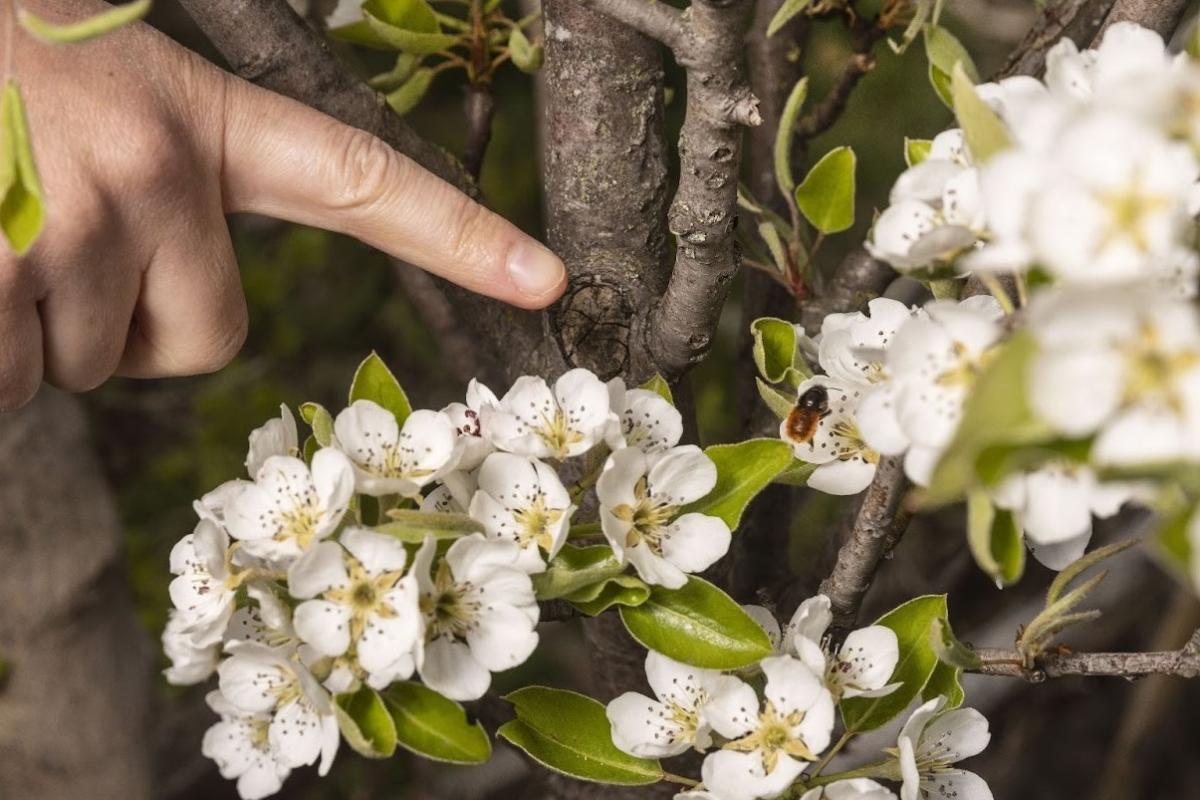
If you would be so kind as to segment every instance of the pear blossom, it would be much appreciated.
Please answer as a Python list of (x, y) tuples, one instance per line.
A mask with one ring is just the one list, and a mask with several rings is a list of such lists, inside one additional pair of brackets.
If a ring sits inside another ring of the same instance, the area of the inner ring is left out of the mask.
[(887, 351), (886, 368), (888, 379), (872, 387), (863, 397), (856, 419), (865, 444), (884, 456), (905, 453), (905, 472), (917, 484), (927, 483), (936, 461), (956, 430), (964, 401), (1002, 332), (1000, 323), (1003, 313), (994, 297), (978, 296), (959, 302), (938, 299), (924, 306), (925, 315), (910, 320), (901, 327)]
[(223, 483), (193, 502), (193, 509), (199, 519), (212, 522), (224, 529), (226, 524), (225, 520), (226, 512), (235, 497), (240, 494), (245, 487), (253, 485), (252, 481), (241, 479), (234, 479)]
[(663, 452), (677, 445), (683, 433), (682, 415), (672, 404), (656, 392), (645, 389), (626, 389), (623, 379), (613, 378), (607, 385), (609, 391), (611, 409), (617, 418), (617, 423), (611, 426), (606, 441), (611, 450), (617, 450), (627, 446), (637, 448), (646, 453), (656, 453)]
[(215, 761), (223, 778), (237, 780), (237, 791), (242, 800), (259, 800), (277, 793), (291, 772), (291, 765), (275, 748), (270, 740), (271, 714), (261, 712), (247, 712), (234, 706), (218, 691), (212, 691), (205, 698), (209, 706), (222, 719), (207, 730), (202, 740), (201, 751), (204, 756)]
[(245, 485), (233, 496), (224, 512), (225, 523), (230, 535), (241, 541), (241, 547), (252, 556), (279, 562), (288, 562), (335, 531), (345, 513), (354, 490), (354, 469), (346, 455), (334, 448), (323, 448), (313, 456), (311, 468), (300, 459), (286, 456), (270, 456), (258, 472), (254, 483)]
[(789, 417), (781, 420), (780, 437), (791, 444), (795, 457), (804, 462), (818, 465), (806, 481), (808, 486), (830, 494), (841, 495), (855, 494), (866, 488), (874, 478), (880, 455), (867, 445), (859, 430), (857, 419), (859, 403), (866, 387), (860, 384), (841, 384), (826, 376), (817, 375), (801, 383), (797, 390), (798, 402), (817, 386), (823, 393), (825, 407), (815, 425), (815, 431), (806, 438), (797, 438)]
[(412, 412), (401, 427), (393, 413), (370, 400), (357, 400), (336, 416), (334, 424), (335, 445), (353, 461), (357, 492), (374, 496), (393, 494), (409, 497), (417, 495), (421, 488), (455, 468), (465, 445), (459, 445), (454, 426), (447, 415), (437, 411), (419, 410)]
[(700, 573), (728, 552), (731, 539), (729, 527), (720, 518), (696, 512), (681, 513), (682, 507), (707, 495), (717, 483), (716, 464), (696, 446), (687, 445), (649, 456), (636, 448), (625, 448), (610, 455), (596, 486), (602, 531), (622, 563), (631, 563), (644, 581), (670, 588), (681, 588), (687, 581), (687, 573)]
[(523, 376), (517, 380), (496, 406), (483, 406), (480, 413), (483, 434), (490, 439), (496, 448), (529, 457), (562, 459), (583, 454), (604, 439), (616, 417), (611, 410), (608, 388), (589, 370), (578, 368), (564, 373), (555, 383), (553, 391), (541, 377)]
[(1029, 307), (1029, 328), (1041, 346), (1030, 367), (1029, 402), (1035, 412), (1058, 432), (1069, 437), (1095, 436), (1090, 458), (1096, 464), (1134, 464), (1200, 456), (1200, 317), (1192, 303), (1165, 296), (1147, 286), (1120, 286), (1042, 293)]
[(419, 606), (424, 618), (423, 658), (418, 660), (418, 669), (425, 684), (449, 698), (462, 701), (480, 698), (490, 686), (491, 672), (505, 670), (523, 663), (536, 648), (539, 611), (529, 576), (519, 568), (520, 548), (515, 542), (484, 538), (483, 534), (474, 534), (455, 540), (433, 570), (436, 542), (429, 536), (414, 557), (412, 572), (417, 578), (420, 594)]
[(1124, 503), (1138, 495), (1138, 488), (1125, 483), (1101, 482), (1090, 467), (1062, 462), (1053, 462), (1036, 470), (1010, 476), (993, 492), (993, 500), (998, 507), (1012, 511), (1035, 558), (1050, 569), (1061, 570), (1082, 556), (1091, 538), (1093, 517), (1106, 518), (1115, 515)]
[(834, 701), (820, 678), (802, 662), (788, 656), (772, 656), (761, 661), (761, 668), (765, 677), (764, 700), (761, 705), (753, 687), (737, 678), (727, 675), (702, 711), (702, 717), (716, 733), (728, 740), (720, 750), (709, 754), (702, 764), (703, 785), (722, 800), (751, 800), (778, 796), (792, 784), (829, 744), (834, 724)]
[(836, 782), (810, 790), (801, 796), (799, 800), (896, 800), (896, 796), (891, 790), (872, 780), (863, 778), (856, 778)]
[(822, 676), (826, 687), (836, 701), (853, 697), (879, 697), (894, 691), (900, 684), (887, 684), (899, 660), (899, 648), (896, 634), (886, 626), (874, 625), (858, 629), (849, 634), (836, 652), (830, 651), (831, 644), (826, 634), (832, 622), (831, 605), (828, 596), (817, 595), (802, 602), (784, 630), (782, 651), (796, 656), (816, 674)]
[(885, 379), (885, 360), (886, 352), (902, 326), (915, 316), (922, 316), (924, 312), (888, 298), (875, 298), (869, 302), (867, 313), (858, 312), (829, 314), (824, 318), (817, 341), (818, 362), (822, 370), (832, 379), (844, 385), (853, 384), (871, 385)]
[(1174, 70), (1175, 62), (1159, 33), (1132, 22), (1120, 22), (1108, 27), (1097, 49), (1080, 51), (1071, 39), (1064, 37), (1047, 53), (1045, 81), (1055, 99), (1080, 104), (1101, 104), (1134, 113), (1153, 114), (1160, 104), (1169, 100), (1167, 79)]
[(322, 656), (339, 657), (351, 652), (370, 686), (381, 689), (393, 681), (409, 677), (415, 669), (415, 650), (423, 633), (416, 577), (402, 575), (408, 557), (401, 541), (361, 528), (348, 528), (340, 534), (340, 544), (328, 540), (317, 544), (292, 564), (288, 573), (288, 590), (293, 597), (304, 600), (295, 610), (294, 625), (298, 636)]
[(903, 726), (898, 741), (897, 755), (903, 779), (900, 800), (992, 800), (992, 794), (985, 781), (974, 773), (956, 768), (957, 762), (978, 754), (985, 749), (990, 739), (987, 720), (978, 711), (968, 708), (945, 710), (946, 698), (940, 696), (917, 708)]
[(420, 511), (432, 513), (455, 513), (464, 514), (468, 513), (470, 502), (478, 488), (477, 473), (455, 470), (443, 476), (440, 485), (425, 495), (420, 504)]
[(330, 698), (307, 669), (295, 657), (292, 648), (274, 648), (253, 642), (234, 642), (225, 648), (231, 654), (218, 668), (220, 694), (234, 707), (248, 714), (271, 715), (266, 727), (267, 741), (277, 760), (286, 766), (295, 768), (319, 761), (319, 775), (327, 774), (337, 751), (340, 737)]
[(502, 452), (489, 455), (481, 466), (477, 477), (478, 487), (470, 503), (469, 514), (482, 524), (488, 537), (515, 542), (520, 548), (519, 567), (530, 574), (544, 572), (547, 561), (555, 556), (566, 541), (571, 517), (576, 508), (556, 472), (544, 463), (535, 459)]
[(724, 800), (715, 794), (703, 788), (696, 788), (686, 791), (677, 793), (672, 800)]
[(162, 634), (163, 651), (172, 664), (163, 673), (168, 683), (179, 686), (199, 684), (209, 678), (216, 669), (220, 654), (220, 642), (202, 646), (194, 645), (192, 636), (186, 631), (188, 621), (179, 611), (174, 609), (169, 612), (167, 623)]
[(279, 417), (268, 421), (262, 426), (252, 431), (249, 436), (249, 445), (245, 465), (249, 476), (255, 476), (268, 457), (275, 456), (296, 456), (299, 452), (299, 439), (296, 421), (289, 407), (281, 404)]
[(464, 471), (474, 470), (495, 449), (490, 440), (482, 434), (480, 412), (485, 407), (496, 407), (499, 402), (492, 390), (474, 378), (469, 383), (465, 397), (466, 403), (451, 403), (441, 410), (448, 417), (462, 446), (456, 469)]
[(703, 752), (712, 745), (711, 729), (702, 716), (702, 709), (723, 681), (722, 673), (682, 664), (654, 651), (649, 651), (645, 663), (647, 679), (655, 699), (635, 692), (626, 692), (608, 703), (606, 713), (612, 727), (612, 741), (620, 749), (637, 757), (658, 758), (679, 755), (691, 748)]
[(174, 630), (188, 635), (195, 647), (205, 647), (219, 642), (234, 611), (236, 585), (226, 560), (229, 547), (229, 539), (224, 530), (210, 520), (201, 519), (193, 531), (182, 539), (173, 547), (170, 556), (170, 569), (177, 577), (169, 584), (169, 593), (176, 610)]

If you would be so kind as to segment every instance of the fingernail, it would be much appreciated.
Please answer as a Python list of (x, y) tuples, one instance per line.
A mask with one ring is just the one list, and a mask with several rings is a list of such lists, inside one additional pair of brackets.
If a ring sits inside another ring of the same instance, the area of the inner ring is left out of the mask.
[(510, 254), (507, 266), (510, 278), (519, 292), (532, 300), (540, 300), (563, 283), (565, 269), (560, 259), (548, 250), (539, 246), (522, 243), (513, 248)]

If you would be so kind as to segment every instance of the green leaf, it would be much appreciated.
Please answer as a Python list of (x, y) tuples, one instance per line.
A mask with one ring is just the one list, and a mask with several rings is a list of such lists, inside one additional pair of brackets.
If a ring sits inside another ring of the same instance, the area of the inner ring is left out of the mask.
[(313, 402), (306, 402), (300, 406), (300, 414), (304, 422), (310, 425), (315, 439), (323, 448), (332, 445), (333, 435), (333, 419), (329, 412), (320, 404)]
[(1104, 546), (1096, 549), (1068, 565), (1055, 577), (1047, 591), (1047, 606), (1052, 605), (1060, 599), (1072, 581), (1084, 572), (1105, 560), (1121, 553), (1133, 547), (1139, 542), (1135, 539), (1129, 539)]
[(976, 164), (985, 163), (998, 153), (1009, 148), (1012, 143), (1008, 129), (996, 113), (977, 94), (973, 83), (960, 62), (951, 73), (951, 88), (955, 113), (963, 133), (968, 148)]
[(802, 78), (793, 87), (785, 103), (775, 138), (773, 155), (776, 180), (781, 193), (786, 196), (793, 192), (795, 184), (791, 166), (791, 149), (794, 127), (807, 96), (808, 82), (807, 78)]
[(797, 346), (796, 328), (792, 323), (782, 319), (767, 317), (754, 319), (750, 327), (753, 339), (753, 357), (760, 374), (770, 383), (777, 384), (789, 377), (789, 370), (797, 373), (793, 378), (792, 388), (796, 388), (803, 379), (795, 369)]
[(849, 229), (854, 223), (855, 209), (856, 156), (850, 147), (839, 147), (826, 154), (811, 170), (795, 191), (795, 200), (800, 210), (813, 226), (823, 234), (833, 234)]
[(567, 595), (563, 598), (588, 616), (596, 616), (615, 606), (628, 607), (636, 607), (645, 603), (652, 593), (650, 587), (637, 576), (628, 574), (621, 574), (606, 579)]
[(774, 415), (781, 420), (789, 415), (795, 404), (795, 394), (785, 394), (772, 387), (760, 378), (756, 377), (756, 384), (761, 398)]
[(782, 274), (786, 274), (788, 270), (788, 256), (779, 231), (771, 221), (764, 221), (758, 224), (758, 232), (770, 252), (772, 262), (777, 270)]
[(1159, 527), (1154, 539), (1158, 556), (1168, 569), (1191, 587), (1194, 574), (1200, 574), (1200, 570), (1193, 566), (1193, 560), (1200, 557), (1190, 535), (1190, 528), (1193, 523), (1194, 512), (1190, 508), (1185, 511), (1168, 517)]
[(773, 483), (795, 486), (808, 486), (808, 480), (819, 465), (802, 461), (794, 458), (792, 464), (774, 478)]
[(1077, 464), (1088, 464), (1092, 443), (1091, 438), (1079, 440), (1055, 439), (1031, 445), (1022, 443), (991, 445), (983, 448), (975, 460), (975, 472), (979, 480), (984, 486), (995, 487), (1005, 478), (1016, 473), (1033, 471), (1050, 462), (1066, 461)]
[(377, 91), (390, 92), (405, 84), (422, 63), (422, 56), (409, 53), (399, 53), (394, 67), (388, 72), (377, 74), (368, 80), (368, 84)]
[(398, 88), (386, 95), (386, 100), (388, 104), (397, 115), (403, 116), (413, 109), (417, 105), (427, 92), (435, 75), (433, 69), (423, 67), (416, 70), (410, 78)]
[(533, 586), (538, 600), (547, 600), (561, 598), (620, 574), (626, 569), (608, 545), (579, 547), (566, 544), (548, 564), (545, 572), (532, 576)]
[(978, 376), (964, 405), (961, 419), (956, 433), (935, 467), (929, 486), (922, 496), (923, 502), (933, 505), (947, 503), (964, 496), (968, 490), (979, 483), (975, 468), (977, 458), (984, 449), (997, 445), (1029, 444), (1053, 439), (1051, 429), (1036, 418), (1027, 401), (1029, 364), (1037, 352), (1037, 341), (1027, 332), (1017, 332), (993, 355), (990, 362)]
[(1000, 586), (1010, 585), (1020, 578), (1025, 566), (1025, 548), (1022, 533), (1010, 511), (996, 509), (985, 490), (973, 490), (968, 494), (967, 503), (968, 526), (967, 535), (969, 548), (979, 567)]
[(929, 25), (924, 30), (925, 52), (930, 65), (945, 75), (952, 75), (957, 64), (961, 64), (965, 74), (974, 85), (980, 81), (979, 73), (969, 53), (959, 40), (944, 27)]
[(982, 662), (978, 654), (972, 649), (963, 644), (954, 634), (948, 620), (941, 618), (933, 619), (930, 631), (931, 644), (940, 662), (947, 665), (961, 669), (978, 669)]
[(5, 85), (3, 95), (0, 99), (0, 211), (0, 228), (16, 255), (24, 255), (32, 246), (40, 234), (44, 223), (43, 191), (33, 156), (27, 119), (19, 87), (15, 80), (9, 79)]
[(64, 24), (55, 24), (42, 19), (24, 8), (18, 7), (18, 19), (22, 27), (36, 38), (49, 43), (75, 43), (85, 41), (107, 33), (144, 17), (151, 8), (153, 0), (135, 0), (131, 2), (116, 6), (76, 22)]
[(962, 705), (965, 698), (965, 692), (961, 683), (962, 669), (939, 661), (921, 694), (922, 701), (926, 702), (942, 695), (947, 698), (947, 708), (956, 708)]
[[(364, 10), (364, 19), (371, 32), (383, 46), (403, 52), (421, 55), (433, 54), (451, 47), (459, 41), (459, 35), (439, 33), (423, 33), (395, 26), (377, 18)], [(410, 85), (421, 73), (419, 69), (409, 81)]]
[(655, 392), (668, 402), (674, 405), (673, 393), (667, 381), (660, 375), (660, 374), (656, 373), (638, 387), (641, 389)]
[(395, 723), (379, 693), (364, 684), (356, 693), (338, 695), (335, 699), (334, 710), (343, 739), (358, 753), (369, 758), (388, 758), (394, 753), (397, 742), (397, 733)]
[(767, 29), (766, 34), (768, 37), (772, 36), (785, 26), (788, 22), (805, 9), (811, 2), (811, 0), (785, 0), (770, 22)]
[(682, 513), (696, 512), (715, 516), (725, 521), (731, 531), (736, 530), (745, 508), (778, 474), (791, 465), (793, 457), (791, 446), (782, 440), (759, 438), (731, 444), (709, 446), (704, 452), (716, 463), (717, 481), (713, 490), (703, 498), (684, 507)]
[(951, 76), (943, 72), (933, 65), (931, 63), (928, 67), (928, 79), (937, 96), (948, 109), (954, 111), (954, 103)]
[(932, 144), (932, 140), (926, 139), (913, 139), (905, 137), (905, 159), (907, 166), (912, 167), (917, 165), (927, 158), (931, 150)]
[(349, 394), (349, 403), (364, 399), (372, 401), (393, 413), (397, 420), (398, 424), (402, 425), (411, 412), (411, 406), (407, 397), (393, 373), (376, 353), (372, 352), (358, 367), (354, 376)]
[(766, 633), (738, 604), (718, 588), (698, 577), (692, 576), (682, 588), (673, 590), (658, 586), (653, 587), (648, 600), (636, 607), (621, 607), (620, 616), (630, 634), (644, 646), (683, 663), (710, 669), (735, 669), (747, 666), (771, 654), (772, 648)]
[(460, 764), (479, 764), (488, 761), (491, 755), (491, 742), (480, 722), (469, 722), (461, 705), (420, 684), (409, 682), (401, 682), (392, 685), (383, 696), (395, 724), (398, 744), (411, 752), (438, 761)]
[(542, 66), (544, 55), (542, 45), (533, 45), (519, 27), (513, 26), (508, 42), (509, 53), (514, 65), (522, 71), (531, 74), (536, 72)]
[(920, 695), (932, 676), (939, 662), (931, 644), (930, 629), (935, 619), (945, 619), (947, 615), (946, 595), (927, 595), (911, 600), (882, 616), (875, 624), (884, 625), (896, 633), (899, 646), (899, 660), (890, 682), (902, 684), (888, 695), (876, 698), (848, 698), (841, 703), (842, 714), (847, 730), (857, 732), (872, 730), (883, 725), (904, 711), (913, 699)]
[(582, 780), (608, 784), (635, 786), (652, 784), (662, 779), (663, 771), (658, 761), (634, 757), (621, 751), (612, 743), (611, 728), (603, 704), (574, 692), (537, 686), (521, 688), (504, 698), (513, 705), (517, 719), (500, 727), (497, 734), (551, 770)]
[(371, 530), (391, 536), (403, 542), (421, 544), (427, 536), (431, 536), (436, 540), (451, 539), (483, 531), (483, 525), (466, 514), (429, 512), (412, 509), (392, 509), (386, 512), (390, 521), (376, 526)]

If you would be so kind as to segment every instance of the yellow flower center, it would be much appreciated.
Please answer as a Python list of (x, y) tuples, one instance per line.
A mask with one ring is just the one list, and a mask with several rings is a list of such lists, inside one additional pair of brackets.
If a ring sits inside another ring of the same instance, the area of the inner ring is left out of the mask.
[(528, 506), (514, 513), (514, 517), (519, 527), (517, 534), (517, 542), (524, 548), (532, 541), (543, 550), (549, 553), (553, 546), (553, 530), (562, 518), (564, 512), (560, 509), (548, 508), (544, 494), (538, 494)]
[(1141, 173), (1135, 173), (1130, 183), (1122, 189), (1099, 192), (1097, 198), (1108, 213), (1110, 224), (1099, 248), (1104, 249), (1120, 238), (1128, 238), (1139, 251), (1146, 252), (1151, 248), (1148, 240), (1147, 223), (1152, 216), (1170, 207), (1170, 197), (1143, 191)]
[(385, 572), (372, 577), (358, 560), (347, 556), (346, 560), (349, 579), (347, 586), (329, 591), (325, 595), (328, 600), (351, 608), (350, 631), (351, 641), (356, 642), (361, 638), (368, 618), (373, 615), (383, 618), (394, 618), (399, 614), (385, 598), (386, 594), (393, 589), (402, 576), (402, 571)]
[(776, 710), (772, 702), (767, 700), (764, 710), (760, 713), (759, 724), (756, 730), (746, 736), (726, 744), (725, 748), (742, 752), (761, 752), (763, 772), (768, 775), (775, 769), (781, 755), (785, 755), (810, 761), (815, 761), (816, 757), (802, 739), (792, 732), (804, 720), (804, 712), (794, 711), (784, 716)]
[(1200, 351), (1193, 350), (1170, 352), (1166, 350), (1160, 332), (1151, 324), (1143, 323), (1136, 338), (1121, 345), (1120, 350), (1126, 362), (1127, 374), (1123, 402), (1127, 405), (1148, 401), (1160, 403), (1175, 414), (1182, 414), (1184, 402), (1182, 394), (1177, 384), (1182, 375), (1200, 366)]
[(426, 640), (431, 641), (447, 634), (462, 639), (473, 623), (480, 609), (480, 604), (478, 600), (469, 599), (469, 593), (473, 586), (468, 582), (460, 583), (454, 580), (447, 562), (443, 560), (439, 565), (434, 580), (433, 592), (420, 598), (420, 607), (427, 621)]
[(571, 428), (567, 416), (562, 410), (558, 410), (551, 416), (543, 415), (541, 425), (533, 431), (539, 436), (558, 458), (567, 457), (570, 446), (583, 440), (583, 434)]
[(646, 478), (642, 477), (637, 483), (634, 490), (635, 499), (633, 504), (622, 504), (611, 509), (611, 513), (620, 520), (631, 523), (632, 526), (626, 536), (626, 547), (632, 547), (644, 542), (651, 551), (657, 555), (661, 555), (661, 540), (664, 530), (679, 511), (678, 506), (656, 500), (649, 495)]

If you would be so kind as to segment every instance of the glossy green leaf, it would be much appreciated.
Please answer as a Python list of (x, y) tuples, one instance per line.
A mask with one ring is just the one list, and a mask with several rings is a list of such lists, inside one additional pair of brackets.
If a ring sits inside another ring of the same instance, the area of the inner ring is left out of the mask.
[[(421, 33), (389, 24), (364, 11), (364, 19), (371, 32), (385, 46), (402, 52), (423, 55), (436, 53), (452, 46), (459, 41), (459, 35), (440, 33)], [(417, 70), (409, 81), (409, 85), (422, 74), (422, 70)]]
[(941, 617), (933, 620), (930, 631), (931, 644), (940, 662), (961, 669), (978, 669), (982, 662), (977, 653), (959, 640), (954, 634), (948, 620)]
[(807, 96), (808, 84), (807, 78), (802, 78), (793, 86), (783, 108), (774, 143), (773, 160), (776, 181), (781, 193), (786, 196), (793, 192), (795, 185), (791, 164), (791, 150), (795, 125)]
[(385, 92), (390, 92), (405, 84), (420, 66), (422, 62), (422, 56), (410, 53), (399, 53), (397, 57), (394, 67), (387, 72), (378, 74), (368, 80), (369, 85), (378, 91)]
[(563, 598), (587, 616), (596, 616), (613, 607), (636, 607), (646, 603), (651, 593), (650, 587), (636, 575), (620, 574), (605, 579), (567, 595)]
[(469, 722), (462, 706), (423, 685), (411, 682), (401, 682), (392, 685), (383, 695), (394, 722), (398, 744), (411, 752), (433, 760), (459, 764), (480, 764), (489, 760), (491, 753), (491, 743), (487, 734), (479, 722)]
[(793, 457), (790, 445), (781, 439), (749, 439), (740, 443), (710, 446), (704, 450), (717, 467), (717, 481), (713, 490), (703, 498), (684, 507), (683, 513), (696, 512), (718, 517), (727, 523), (731, 531), (735, 531), (746, 507), (778, 474), (791, 465)]
[(337, 695), (334, 710), (342, 736), (350, 747), (360, 754), (370, 758), (388, 758), (394, 753), (397, 742), (397, 733), (395, 723), (379, 693), (364, 684), (356, 693)]
[(747, 666), (771, 654), (772, 648), (765, 631), (733, 600), (718, 588), (698, 577), (691, 576), (685, 586), (675, 590), (654, 586), (648, 599), (638, 607), (620, 609), (621, 619), (632, 636), (644, 646), (683, 663), (709, 669), (735, 669)]
[(947, 108), (953, 111), (954, 107), (952, 80), (950, 75), (941, 71), (931, 63), (928, 67), (928, 79), (937, 96)]
[(30, 249), (40, 234), (44, 223), (43, 191), (34, 159), (27, 120), (20, 90), (15, 80), (9, 79), (5, 85), (3, 95), (0, 99), (0, 189), (0, 228), (14, 252), (22, 256)]
[(435, 75), (433, 69), (423, 67), (416, 70), (410, 78), (400, 86), (386, 95), (386, 100), (388, 104), (397, 115), (403, 116), (413, 109), (417, 105), (427, 92)]
[(518, 689), (504, 698), (513, 705), (517, 720), (502, 725), (497, 734), (549, 769), (578, 779), (600, 783), (631, 786), (647, 785), (660, 781), (664, 773), (658, 761), (634, 757), (618, 749), (612, 742), (610, 725), (602, 703), (574, 692), (537, 686)]
[(913, 139), (906, 137), (905, 142), (905, 159), (907, 166), (912, 167), (917, 165), (926, 159), (929, 155), (932, 145), (932, 140), (926, 139)]
[(985, 163), (998, 153), (1009, 148), (1012, 142), (1008, 129), (996, 113), (976, 92), (974, 85), (961, 63), (956, 65), (951, 75), (951, 87), (955, 113), (974, 162), (978, 164)]
[(532, 44), (519, 27), (514, 26), (511, 31), (508, 42), (509, 53), (513, 64), (522, 71), (531, 74), (536, 72), (542, 66), (544, 55), (542, 46)]
[(795, 393), (784, 393), (772, 387), (760, 378), (756, 377), (756, 384), (760, 397), (775, 416), (781, 420), (788, 416), (795, 404), (796, 398)]
[(411, 406), (405, 392), (392, 372), (376, 353), (372, 352), (358, 367), (354, 376), (349, 394), (349, 403), (363, 399), (372, 401), (393, 413), (397, 419), (398, 423), (402, 425), (411, 412)]
[(638, 387), (641, 389), (655, 392), (674, 406), (673, 394), (667, 381), (660, 375), (660, 374), (656, 373)]
[(965, 697), (965, 691), (961, 683), (962, 669), (939, 661), (922, 692), (921, 697), (922, 702), (926, 702), (940, 696), (946, 697), (947, 702), (947, 708), (957, 708), (963, 704)]
[(332, 445), (333, 435), (333, 419), (329, 412), (320, 404), (312, 402), (306, 402), (300, 406), (300, 415), (304, 422), (310, 425), (315, 439), (323, 448)]
[(791, 465), (786, 469), (777, 475), (773, 481), (775, 483), (794, 486), (807, 486), (810, 477), (819, 465), (807, 462), (794, 458)]
[(127, 3), (115, 6), (79, 21), (65, 24), (59, 24), (48, 22), (22, 7), (18, 7), (17, 14), (21, 26), (33, 36), (43, 41), (51, 43), (77, 43), (100, 36), (143, 18), (150, 10), (153, 0), (135, 0)]
[[(777, 384), (790, 377), (789, 385), (794, 389), (803, 378), (796, 371), (797, 334), (794, 324), (785, 320), (771, 317), (763, 317), (753, 321), (750, 327), (753, 339), (752, 354), (760, 375), (770, 383)], [(789, 376), (789, 371), (796, 372), (794, 376)]]
[(1025, 566), (1025, 548), (1022, 533), (1011, 512), (995, 508), (985, 490), (972, 490), (967, 497), (967, 537), (970, 550), (978, 566), (1000, 586), (1010, 585), (1020, 578)]
[(620, 574), (625, 568), (609, 546), (603, 545), (578, 547), (566, 544), (548, 564), (545, 572), (531, 576), (536, 595), (539, 600), (547, 600), (561, 598)]
[(1029, 365), (1038, 350), (1036, 340), (1028, 333), (1018, 332), (1005, 343), (979, 375), (964, 405), (961, 420), (955, 435), (936, 465), (928, 489), (921, 495), (924, 502), (930, 504), (947, 503), (962, 497), (979, 482), (975, 469), (977, 458), (984, 449), (998, 445), (1032, 444), (1052, 439), (1052, 433), (1049, 427), (1037, 419), (1027, 402)]
[(848, 698), (841, 703), (843, 719), (848, 730), (860, 732), (880, 727), (904, 711), (914, 698), (918, 697), (927, 685), (939, 662), (931, 644), (930, 631), (934, 620), (947, 618), (946, 595), (927, 595), (911, 600), (882, 616), (876, 623), (890, 628), (896, 633), (899, 646), (899, 659), (890, 681), (901, 684), (895, 691), (878, 698)]
[(961, 64), (965, 74), (973, 84), (980, 82), (979, 73), (969, 53), (959, 40), (944, 27), (929, 25), (924, 30), (925, 52), (930, 65), (946, 75), (952, 75), (957, 64)]
[(430, 535), (436, 540), (451, 539), (483, 531), (483, 525), (466, 514), (429, 512), (412, 509), (392, 509), (387, 512), (388, 521), (374, 527), (374, 531), (388, 535), (406, 543), (420, 544)]
[(810, 4), (812, 0), (784, 0), (784, 1), (769, 24), (766, 33), (768, 37), (772, 36), (780, 30), (790, 21), (804, 10)]
[(795, 201), (800, 210), (812, 225), (821, 233), (832, 234), (847, 230), (853, 225), (855, 216), (856, 155), (850, 147), (838, 147), (825, 155), (809, 172), (802, 183), (795, 189)]

